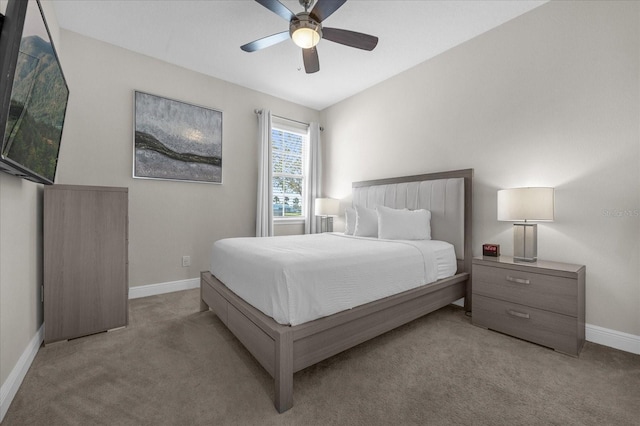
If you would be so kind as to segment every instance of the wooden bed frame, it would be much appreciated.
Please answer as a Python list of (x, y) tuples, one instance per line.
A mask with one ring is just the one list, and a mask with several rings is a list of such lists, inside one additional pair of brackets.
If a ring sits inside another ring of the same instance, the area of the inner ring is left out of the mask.
[(464, 178), (464, 258), (458, 260), (458, 271), (456, 275), (436, 282), (306, 323), (294, 326), (281, 325), (252, 306), (236, 295), (208, 271), (201, 272), (201, 311), (211, 309), (275, 380), (275, 408), (281, 413), (293, 407), (293, 374), (298, 371), (436, 310), (464, 297), (466, 310), (471, 311), (471, 248), (472, 187), (473, 169), (353, 183), (353, 187), (384, 185), (397, 183), (454, 178)]

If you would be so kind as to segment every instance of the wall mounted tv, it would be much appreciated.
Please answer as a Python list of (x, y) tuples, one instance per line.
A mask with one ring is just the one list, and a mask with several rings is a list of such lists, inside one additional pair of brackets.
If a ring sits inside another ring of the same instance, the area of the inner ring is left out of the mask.
[(6, 4), (0, 36), (0, 133), (3, 137), (0, 155), (0, 170), (38, 183), (50, 184), (54, 183), (69, 91), (39, 0), (9, 0)]

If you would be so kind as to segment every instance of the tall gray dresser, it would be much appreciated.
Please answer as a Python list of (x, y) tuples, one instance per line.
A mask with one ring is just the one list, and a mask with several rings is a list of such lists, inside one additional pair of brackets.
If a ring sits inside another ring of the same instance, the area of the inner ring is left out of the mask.
[(44, 199), (43, 252), (45, 344), (79, 337), (124, 326), (128, 323), (128, 188), (63, 185), (51, 185), (44, 188)]

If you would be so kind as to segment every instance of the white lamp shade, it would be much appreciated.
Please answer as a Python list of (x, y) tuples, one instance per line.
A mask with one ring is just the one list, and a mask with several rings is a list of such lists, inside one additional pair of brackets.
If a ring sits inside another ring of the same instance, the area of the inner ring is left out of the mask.
[(339, 200), (335, 199), (325, 198), (319, 198), (315, 200), (315, 216), (335, 216), (339, 215)]
[(519, 188), (499, 190), (497, 196), (497, 219), (500, 221), (520, 221), (524, 220), (541, 221), (552, 221), (554, 218), (554, 188), (542, 187), (528, 187), (526, 188)]

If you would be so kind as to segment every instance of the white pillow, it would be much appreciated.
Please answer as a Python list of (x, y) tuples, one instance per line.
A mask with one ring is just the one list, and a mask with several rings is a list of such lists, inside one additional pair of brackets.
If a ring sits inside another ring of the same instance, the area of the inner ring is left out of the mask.
[(355, 225), (354, 236), (367, 237), (378, 237), (378, 216), (376, 210), (357, 205), (355, 206), (356, 216), (356, 221)]
[(345, 229), (344, 234), (349, 235), (353, 235), (355, 230), (356, 220), (356, 211), (355, 209), (351, 207), (347, 207), (345, 210)]
[(400, 210), (381, 206), (376, 207), (378, 218), (378, 237), (382, 239), (403, 240), (431, 240), (431, 231), (430, 226), (431, 212), (423, 209), (419, 210)]

